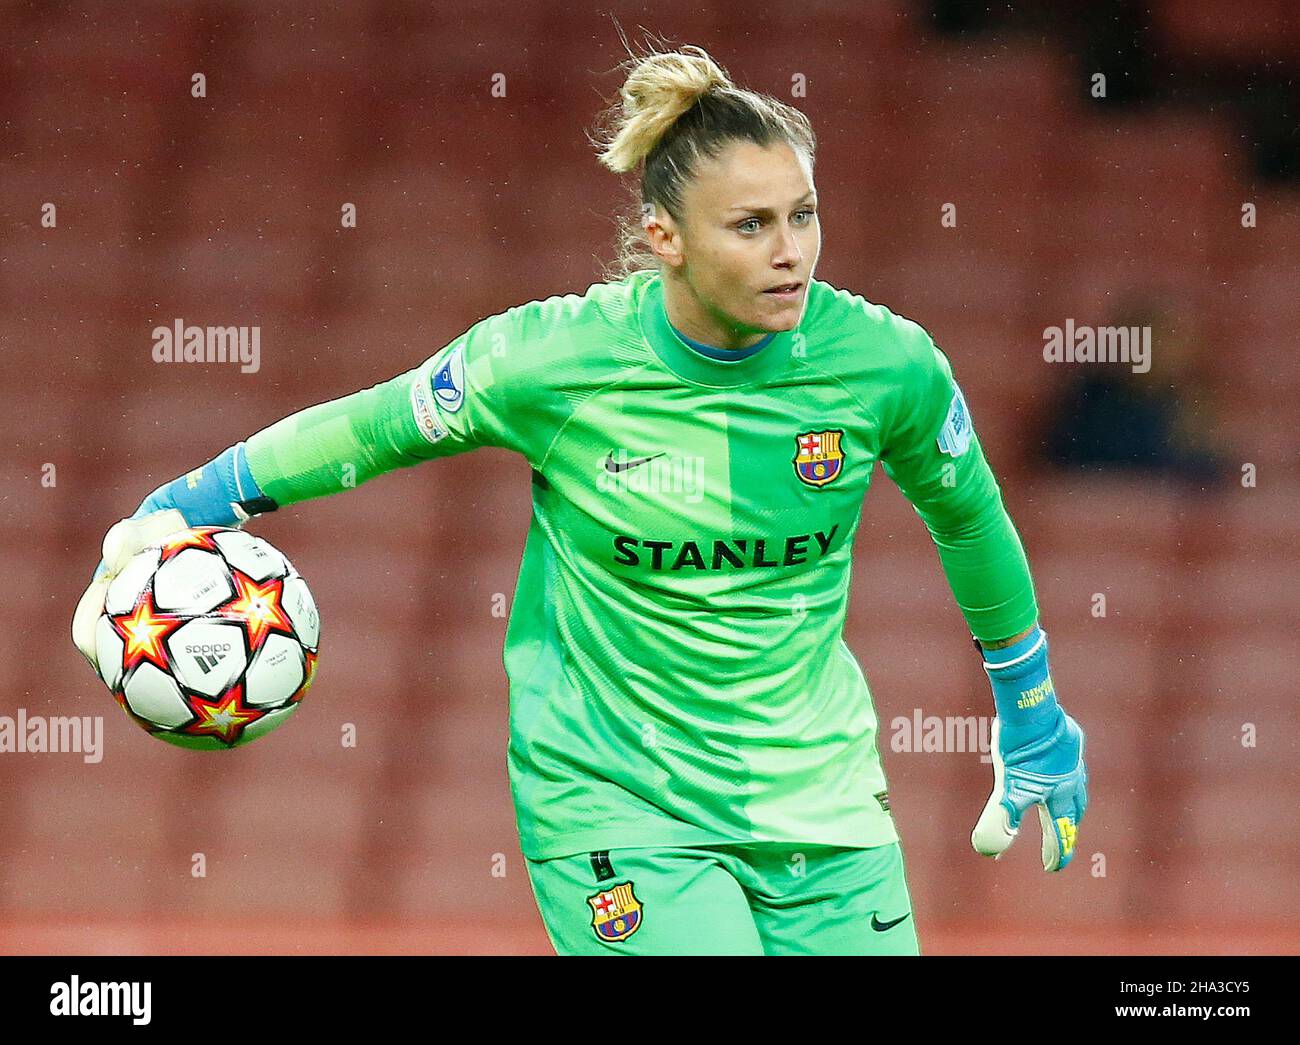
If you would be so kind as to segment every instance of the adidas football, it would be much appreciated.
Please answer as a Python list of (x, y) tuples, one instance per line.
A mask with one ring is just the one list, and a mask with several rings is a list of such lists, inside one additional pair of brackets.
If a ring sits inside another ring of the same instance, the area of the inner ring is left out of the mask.
[(134, 556), (109, 585), (95, 634), (99, 674), (130, 718), (155, 737), (180, 746), (199, 749), (230, 749), (269, 733), (291, 716), (314, 679), (319, 639), (319, 615), (306, 584), (285, 557), (262, 537), (226, 527), (197, 527), (177, 532)]

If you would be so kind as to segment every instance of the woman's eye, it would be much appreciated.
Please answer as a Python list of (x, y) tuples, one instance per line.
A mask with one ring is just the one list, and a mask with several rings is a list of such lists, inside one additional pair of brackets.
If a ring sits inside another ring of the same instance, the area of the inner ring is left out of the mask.
[[(761, 220), (755, 217), (752, 217), (743, 221), (736, 226), (738, 230), (746, 233), (757, 232), (761, 226)], [(795, 213), (795, 217), (800, 220), (800, 225), (806, 225), (815, 213), (813, 209), (805, 208)]]

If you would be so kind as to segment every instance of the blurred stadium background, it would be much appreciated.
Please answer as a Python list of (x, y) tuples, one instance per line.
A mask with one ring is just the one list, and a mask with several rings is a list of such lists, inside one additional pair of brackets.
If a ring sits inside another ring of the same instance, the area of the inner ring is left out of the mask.
[[(627, 188), (600, 168), (582, 134), (617, 87), (618, 24), (704, 47), (741, 82), (803, 107), (818, 131), (824, 249), (817, 275), (922, 322), (951, 357), (1031, 560), (1064, 704), (1088, 729), (1092, 800), (1075, 865), (1058, 877), (1040, 871), (1037, 823), (998, 865), (974, 855), (967, 839), (992, 781), (978, 754), (890, 751), (893, 717), (992, 714), (991, 696), (922, 524), (881, 472), (865, 504), (847, 638), (870, 680), (925, 953), (1300, 953), (1297, 593), (1300, 589), (1296, 330), (1300, 320), (1300, 11), (1288, 0), (972, 4), (907, 2), (562, 4), (216, 2), (0, 3), (0, 429), (1, 715), (104, 715), (105, 755), (97, 765), (72, 754), (0, 753), (0, 953), (550, 953), (521, 861), (505, 769), (507, 697), (494, 595), (511, 597), (530, 505), (527, 464), (492, 450), (418, 467), (254, 523), (305, 575), (323, 612), (322, 668), (302, 714), (273, 737), (219, 758), (153, 743), (120, 714), (68, 641), (68, 623), (106, 528), (153, 488), (291, 411), (382, 381), (423, 359), (483, 316), (600, 280)], [(1152, 372), (1081, 391), (1089, 366), (1043, 362), (1045, 327), (1109, 323), (1138, 306), (1152, 317)], [(152, 363), (151, 328), (184, 322), (261, 326), (261, 370)], [(1077, 434), (1116, 430), (1119, 453), (1082, 445)], [(57, 204), (57, 229), (40, 225), (43, 203)], [(339, 227), (345, 202), (357, 205), (357, 228)], [(356, 724), (358, 747), (340, 745), (343, 723)], [(206, 74), (206, 98), (190, 96), (193, 73)], [(190, 876), (193, 853), (205, 853), (207, 877)]]

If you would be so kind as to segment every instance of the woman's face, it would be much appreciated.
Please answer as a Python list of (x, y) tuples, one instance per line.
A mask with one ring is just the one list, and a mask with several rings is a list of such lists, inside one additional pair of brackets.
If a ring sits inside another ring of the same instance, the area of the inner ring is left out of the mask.
[[(784, 142), (763, 147), (748, 141), (732, 141), (714, 158), (702, 161), (683, 193), (681, 222), (676, 222), (659, 207), (658, 220), (648, 228), (653, 246), (664, 263), (665, 292), (671, 320), (687, 335), (722, 348), (742, 348), (759, 340), (769, 332), (794, 329), (801, 317), (822, 241), (812, 174), (807, 158)], [(774, 294), (771, 288), (797, 283), (794, 293)]]

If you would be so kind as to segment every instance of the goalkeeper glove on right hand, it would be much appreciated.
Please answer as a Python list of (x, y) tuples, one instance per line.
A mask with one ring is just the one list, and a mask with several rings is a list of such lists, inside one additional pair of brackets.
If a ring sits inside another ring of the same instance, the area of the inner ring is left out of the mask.
[(106, 533), (102, 548), (103, 556), (77, 606), (72, 619), (72, 642), (97, 672), (95, 632), (109, 585), (132, 557), (172, 533), (194, 526), (213, 525), (238, 528), (255, 515), (276, 509), (276, 503), (261, 492), (248, 467), (243, 441), (220, 453), (213, 461), (153, 490), (130, 518), (119, 521)]
[(108, 588), (121, 570), (136, 554), (174, 532), (186, 529), (187, 523), (180, 511), (172, 508), (122, 520), (112, 526), (103, 540), (101, 560), (88, 587), (78, 602), (72, 621), (72, 638), (78, 649), (98, 674), (98, 664), (95, 646), (96, 628), (103, 611)]

